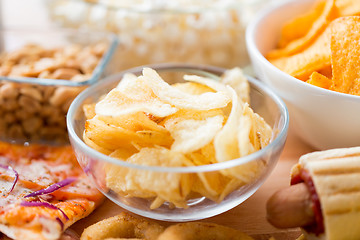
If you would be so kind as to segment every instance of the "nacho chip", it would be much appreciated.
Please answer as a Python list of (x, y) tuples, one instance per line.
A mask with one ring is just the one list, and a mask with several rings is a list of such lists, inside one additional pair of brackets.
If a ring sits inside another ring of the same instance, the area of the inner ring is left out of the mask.
[(317, 2), (310, 12), (304, 14), (299, 16), (285, 24), (282, 28), (280, 38), (278, 45), (279, 48), (283, 48), (291, 42), (295, 40), (305, 36), (309, 31), (311, 28), (313, 24), (321, 15), (324, 11), (324, 9), (326, 5), (326, 1), (319, 1), (321, 2)]
[(359, 64), (360, 56), (360, 17), (356, 16), (345, 17), (335, 20), (331, 25), (332, 34), (331, 41), (332, 62), (333, 68), (333, 83), (329, 89), (343, 93), (347, 93), (355, 95), (360, 95), (360, 68)]
[(200, 110), (208, 110), (225, 107), (230, 101), (230, 99), (227, 93), (221, 91), (215, 92), (208, 92), (198, 95), (194, 95), (185, 93), (171, 86), (167, 83), (159, 76), (157, 72), (149, 68), (143, 68), (143, 76), (138, 77), (143, 79), (151, 88), (157, 97), (163, 101), (172, 105), (178, 108)]
[(331, 65), (327, 65), (329, 66), (325, 66), (324, 68), (318, 70), (317, 72), (322, 75), (328, 78), (328, 79), (332, 79), (332, 67)]
[(322, 88), (329, 89), (332, 84), (332, 80), (321, 74), (317, 72), (313, 72), (311, 76), (310, 75), (310, 79), (306, 81), (308, 83)]
[(331, 30), (329, 26), (317, 39), (310, 47), (299, 53), (288, 57), (284, 57), (273, 60), (270, 60), (270, 62), (283, 71), (290, 75), (305, 81), (308, 79), (312, 72), (317, 71), (331, 64), (331, 52), (330, 48)]
[(328, 0), (325, 5), (322, 14), (313, 23), (310, 30), (308, 31), (306, 35), (289, 43), (287, 46), (281, 49), (276, 49), (268, 53), (267, 58), (270, 59), (275, 59), (281, 57), (291, 56), (292, 55), (300, 52), (304, 50), (310, 46), (321, 34), (327, 27), (332, 20), (336, 18), (338, 13), (335, 4), (335, 0)]

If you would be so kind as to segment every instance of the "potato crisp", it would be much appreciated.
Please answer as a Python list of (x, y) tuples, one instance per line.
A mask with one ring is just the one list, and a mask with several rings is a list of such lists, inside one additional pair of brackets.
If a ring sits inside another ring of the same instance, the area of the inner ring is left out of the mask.
[(343, 93), (355, 95), (360, 95), (360, 66), (358, 63), (360, 59), (360, 17), (356, 16), (360, 14), (360, 1), (356, 0), (328, 0), (326, 1), (318, 1), (315, 5), (309, 12), (297, 17), (284, 25), (281, 32), (278, 48), (271, 51), (266, 56), (272, 64), (290, 75), (313, 85), (323, 88)]
[[(209, 78), (185, 74), (183, 83), (168, 84), (157, 72), (149, 68), (144, 68), (141, 76), (126, 74), (116, 88), (112, 90), (97, 103), (83, 106), (87, 119), (83, 136), (85, 142), (94, 149), (113, 158), (137, 165), (152, 167), (190, 167), (220, 163), (246, 156), (265, 147), (271, 141), (272, 129), (265, 121), (249, 107), (249, 85), (241, 70), (237, 68), (228, 71), (217, 81)], [(141, 168), (131, 168), (107, 163), (104, 170), (107, 188), (123, 197), (140, 198), (150, 200), (149, 209), (155, 209), (164, 206), (188, 209), (190, 200), (205, 197), (216, 202), (220, 202), (233, 191), (256, 179), (266, 164), (262, 161), (251, 161), (240, 165), (215, 171), (185, 173), (173, 171), (152, 171)]]

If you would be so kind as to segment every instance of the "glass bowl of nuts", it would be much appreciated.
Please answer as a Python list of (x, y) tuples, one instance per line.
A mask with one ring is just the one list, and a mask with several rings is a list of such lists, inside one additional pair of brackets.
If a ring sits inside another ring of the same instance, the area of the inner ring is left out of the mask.
[(100, 78), (112, 72), (111, 65), (111, 60), (117, 44), (117, 37), (106, 33), (64, 29), (45, 30), (31, 29), (26, 30), (14, 29), (1, 30), (0, 45), (1, 49), (0, 62), (0, 113), (2, 117), (0, 121), (0, 139), (8, 141), (21, 141), (63, 143), (68, 142), (65, 118), (70, 103), (82, 90), (96, 82)]
[(102, 193), (121, 207), (140, 215), (151, 218), (169, 221), (189, 221), (210, 217), (226, 211), (240, 204), (253, 194), (262, 184), (273, 169), (284, 146), (288, 127), (288, 115), (286, 107), (282, 100), (262, 83), (244, 75), (239, 67), (227, 70), (206, 66), (166, 64), (134, 69), (110, 76), (80, 93), (70, 106), (67, 117), (67, 123), (70, 140), (78, 161), (84, 171)]

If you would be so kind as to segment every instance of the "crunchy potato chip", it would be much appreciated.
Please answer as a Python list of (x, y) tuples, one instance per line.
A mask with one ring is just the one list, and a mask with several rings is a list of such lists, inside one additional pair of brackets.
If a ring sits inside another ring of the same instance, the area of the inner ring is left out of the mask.
[[(243, 112), (240, 118), (239, 129), (237, 133), (237, 137), (236, 142), (238, 145), (238, 157), (242, 157), (250, 154), (261, 149), (267, 145), (271, 139), (272, 133), (271, 127), (257, 114), (255, 114), (246, 102), (243, 107)], [(221, 172), (227, 176), (233, 177), (239, 180), (243, 184), (251, 181), (256, 178), (259, 173), (266, 164), (259, 161), (253, 161), (251, 162), (243, 163), (243, 164), (232, 168), (221, 170)], [(232, 188), (229, 186), (238, 186), (239, 182), (234, 182), (227, 187)]]
[(96, 144), (86, 136), (85, 131), (83, 134), (83, 139), (86, 144), (95, 150), (106, 155), (107, 155), (111, 154), (113, 150), (112, 149), (108, 149), (104, 147), (97, 144)]
[(335, 0), (328, 0), (325, 5), (322, 13), (313, 23), (310, 30), (302, 37), (291, 42), (285, 47), (281, 49), (277, 49), (270, 51), (267, 55), (267, 59), (275, 59), (281, 57), (289, 56), (300, 52), (304, 50), (310, 46), (321, 34), (327, 27), (332, 20), (336, 18), (338, 13), (335, 4)]
[(115, 117), (117, 116), (130, 114), (140, 112), (145, 112), (153, 115), (159, 117), (165, 117), (174, 113), (178, 110), (169, 104), (164, 102), (157, 97), (143, 79), (139, 78), (134, 79), (128, 78), (120, 83), (117, 88), (115, 88), (108, 93), (105, 98), (97, 103), (95, 107), (95, 111), (97, 115), (107, 116), (111, 116)]
[(139, 112), (127, 115), (123, 115), (114, 117), (110, 116), (97, 116), (97, 119), (101, 120), (109, 124), (127, 129), (128, 130), (135, 131), (139, 131), (148, 130), (161, 132), (166, 133), (167, 131), (164, 127), (160, 125), (155, 122), (147, 115), (143, 112)]
[(163, 101), (168, 103), (176, 107), (185, 109), (204, 110), (208, 110), (225, 107), (230, 101), (230, 99), (227, 93), (221, 91), (215, 92), (208, 92), (198, 95), (188, 94), (176, 88), (172, 87), (167, 83), (159, 76), (157, 72), (152, 69), (148, 68), (143, 68), (143, 76), (138, 77), (143, 79), (151, 88), (157, 97)]
[[(186, 199), (191, 190), (191, 175), (184, 173), (159, 172), (118, 166), (113, 166), (106, 168), (106, 178), (107, 186), (117, 192), (130, 197), (136, 197), (140, 196), (153, 197), (157, 196), (163, 200), (170, 202), (179, 207), (187, 208)], [(189, 165), (191, 165), (190, 161), (182, 154), (177, 152), (171, 151), (165, 148), (159, 147), (157, 148), (142, 148), (140, 152), (136, 153), (126, 160), (127, 162), (140, 165), (149, 166), (156, 166), (179, 167)]]
[(283, 71), (293, 76), (302, 80), (306, 81), (313, 72), (323, 68), (331, 64), (331, 53), (330, 46), (331, 32), (331, 28), (327, 27), (325, 31), (321, 34), (311, 46), (303, 51), (294, 55), (288, 57), (284, 57), (272, 60), (269, 61)]
[(205, 77), (194, 75), (184, 75), (184, 79), (185, 81), (189, 81), (204, 85), (214, 90), (222, 92), (227, 92), (226, 86), (218, 81)]
[(226, 85), (230, 85), (235, 91), (240, 99), (244, 102), (250, 102), (250, 87), (248, 81), (240, 68), (237, 67), (229, 70), (226, 70), (221, 78), (220, 82)]
[(163, 123), (165, 127), (170, 133), (174, 141), (170, 149), (178, 152), (187, 153), (195, 151), (210, 143), (223, 126), (224, 117), (222, 111), (217, 109), (218, 110), (206, 111), (182, 110), (171, 116), (165, 119)]
[(255, 150), (255, 146), (251, 143), (250, 139), (252, 124), (253, 124), (251, 116), (245, 114), (240, 118), (239, 127), (240, 131), (238, 131), (238, 138), (237, 140), (238, 142), (239, 156), (245, 156), (254, 152)]
[(194, 82), (187, 82), (183, 83), (176, 83), (171, 86), (174, 87), (184, 92), (194, 95), (199, 95), (208, 92), (214, 92), (214, 90), (208, 87), (198, 83)]
[(137, 86), (138, 83), (137, 76), (131, 73), (125, 73), (121, 80), (116, 87), (117, 89), (121, 91), (125, 91), (131, 89), (133, 89), (133, 87)]
[(95, 103), (91, 104), (87, 104), (83, 105), (83, 109), (86, 119), (90, 119), (94, 117), (96, 115), (95, 110)]
[(226, 123), (218, 134), (214, 137), (214, 143), (216, 158), (218, 162), (222, 162), (237, 158), (239, 157), (238, 141), (237, 139), (239, 119), (242, 112), (242, 105), (235, 91), (231, 87), (227, 87), (232, 96), (232, 106), (231, 111)]
[(133, 148), (133, 142), (141, 146), (153, 146), (157, 145), (162, 146), (171, 146), (173, 141), (170, 135), (166, 133), (148, 130), (139, 131), (135, 132), (121, 127), (108, 124), (100, 120), (95, 117), (95, 118), (86, 121), (85, 134), (86, 137), (96, 144), (105, 148), (113, 151), (119, 148)]
[(137, 152), (137, 149), (133, 148), (118, 148), (110, 154), (108, 155), (111, 157), (116, 158), (122, 160), (126, 160), (130, 157)]
[(194, 183), (192, 185), (192, 191), (196, 192), (207, 198), (216, 202), (219, 202), (220, 198), (226, 187), (232, 179), (226, 176), (225, 176), (218, 171), (215, 171), (211, 172), (201, 172), (197, 173), (197, 178), (194, 179)]
[(311, 76), (310, 75), (310, 79), (306, 81), (308, 83), (322, 88), (329, 89), (332, 84), (332, 80), (321, 74), (317, 72), (313, 72)]
[(254, 147), (255, 151), (257, 151), (263, 148), (268, 145), (272, 137), (272, 128), (267, 124), (265, 120), (251, 109), (248, 104), (245, 104), (243, 110), (244, 108), (244, 112), (243, 115), (246, 116), (246, 115), (251, 117), (252, 122), (252, 126), (250, 134), (250, 140)]
[(332, 34), (331, 41), (332, 62), (333, 68), (333, 81), (330, 89), (336, 91), (356, 95), (360, 95), (360, 68), (359, 64), (360, 58), (360, 17), (356, 16), (345, 17), (335, 20), (331, 25)]
[(326, 1), (320, 1), (315, 4), (313, 8), (309, 12), (299, 16), (292, 20), (286, 23), (282, 28), (280, 38), (278, 45), (279, 48), (283, 48), (291, 42), (304, 36), (308, 33), (312, 26), (315, 21), (320, 17), (324, 10), (325, 4), (326, 6)]

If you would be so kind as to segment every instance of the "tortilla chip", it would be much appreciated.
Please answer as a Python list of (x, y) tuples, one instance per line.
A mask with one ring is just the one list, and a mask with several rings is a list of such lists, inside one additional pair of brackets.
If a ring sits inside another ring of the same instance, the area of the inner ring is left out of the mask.
[(329, 26), (326, 29), (311, 46), (302, 52), (289, 57), (284, 57), (269, 61), (274, 65), (283, 71), (293, 76), (302, 80), (307, 80), (312, 73), (313, 72), (322, 69), (331, 64), (331, 52), (330, 48), (331, 30)]
[(310, 46), (326, 28), (332, 20), (338, 16), (337, 8), (335, 6), (334, 0), (327, 1), (323, 11), (320, 17), (312, 24), (311, 28), (306, 35), (301, 38), (295, 40), (290, 43), (284, 48), (280, 49), (276, 49), (268, 53), (267, 58), (270, 59), (275, 59), (280, 57), (289, 56), (300, 52), (304, 50)]
[(356, 16), (345, 17), (335, 20), (331, 25), (332, 34), (331, 41), (332, 62), (333, 68), (333, 83), (330, 89), (336, 91), (356, 95), (360, 95), (360, 68), (359, 64), (360, 60), (360, 17)]
[(308, 33), (312, 26), (315, 21), (320, 17), (324, 10), (325, 4), (326, 6), (326, 1), (317, 2), (310, 12), (304, 14), (292, 20), (285, 24), (282, 28), (280, 39), (278, 45), (279, 48), (283, 48), (291, 42), (295, 40), (303, 37)]
[(332, 80), (321, 74), (317, 72), (313, 72), (308, 81), (305, 81), (308, 83), (322, 88), (329, 89), (332, 84)]

